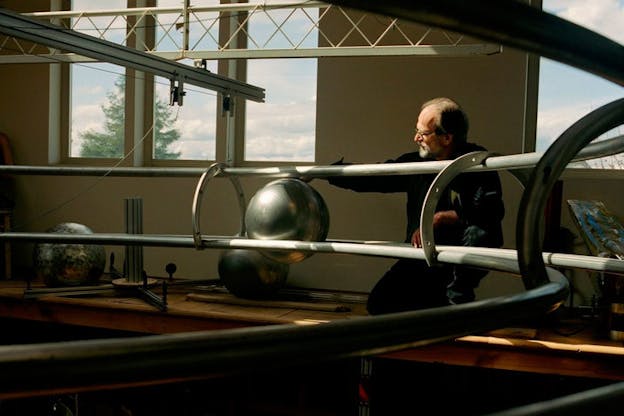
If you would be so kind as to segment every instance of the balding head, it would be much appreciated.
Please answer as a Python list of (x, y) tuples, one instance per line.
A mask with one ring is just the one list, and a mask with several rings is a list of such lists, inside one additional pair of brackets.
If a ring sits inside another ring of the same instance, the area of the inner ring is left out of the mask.
[(446, 97), (437, 97), (426, 102), (422, 105), (421, 110), (427, 110), (427, 113), (433, 114), (436, 129), (441, 133), (449, 134), (453, 136), (453, 142), (456, 144), (465, 143), (467, 139), (467, 135), (469, 126), (468, 117), (458, 103), (451, 99)]

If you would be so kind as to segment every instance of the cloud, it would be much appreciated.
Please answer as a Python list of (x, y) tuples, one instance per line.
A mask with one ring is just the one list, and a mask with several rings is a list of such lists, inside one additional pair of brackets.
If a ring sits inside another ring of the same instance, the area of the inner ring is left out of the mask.
[(246, 141), (245, 152), (245, 159), (251, 161), (314, 161), (314, 136), (293, 136), (289, 137), (271, 136), (258, 136), (253, 139)]
[[(267, 102), (262, 104), (249, 102), (246, 124), (247, 128), (246, 149), (248, 156), (256, 160), (291, 160), (314, 161), (316, 102), (316, 59), (281, 59), (277, 60), (250, 60), (248, 65), (249, 83), (266, 89)], [(188, 85), (183, 107), (175, 107), (176, 121), (175, 126), (182, 136), (171, 150), (182, 152), (182, 158), (199, 159), (214, 158), (217, 111), (216, 94), (206, 94), (206, 90)], [(73, 107), (73, 135), (87, 129), (102, 130), (104, 119), (101, 107), (106, 100), (105, 94), (113, 85), (114, 77), (108, 86), (101, 84), (101, 78), (107, 73), (100, 73), (85, 67), (87, 73), (79, 82)], [(299, 12), (289, 18), (282, 29), (289, 34), (294, 33), (292, 40), (297, 44), (312, 24), (307, 16)], [(125, 7), (125, 0), (115, 0), (104, 4), (97, 0), (74, 0), (75, 10), (121, 9)], [(263, 26), (267, 28), (269, 37), (277, 28), (264, 13), (259, 12), (252, 20), (250, 29), (256, 33)], [(172, 47), (171, 36), (178, 42), (181, 35), (174, 29), (166, 36), (160, 28), (158, 38), (165, 38), (157, 47), (161, 50)], [(105, 17), (90, 24), (86, 18), (78, 27), (92, 31), (93, 26), (104, 28), (110, 24), (113, 18)], [(168, 81), (158, 77), (157, 83), (158, 95), (168, 100), (169, 89)], [(287, 10), (274, 10), (270, 17), (280, 25), (291, 12)], [(183, 7), (183, 0), (159, 0), (159, 6), (170, 7)], [(284, 43), (284, 38), (278, 32), (269, 46), (293, 47)], [(159, 21), (164, 25), (178, 18), (177, 13), (158, 16)], [(218, 5), (218, 0), (193, 0), (195, 6)], [(123, 19), (117, 19), (111, 27), (124, 27)], [(207, 13), (195, 18), (209, 19), (215, 13)], [(316, 34), (306, 37), (306, 48), (309, 41), (316, 38)], [(107, 32), (111, 36), (119, 30)], [(78, 81), (77, 71), (74, 81)]]
[(72, 132), (81, 132), (89, 129), (98, 130), (102, 130), (104, 119), (101, 107), (99, 103), (93, 103), (95, 104), (83, 105), (75, 107), (72, 112)]
[(248, 62), (248, 82), (266, 89), (267, 101), (276, 102), (282, 102), (293, 99), (294, 96), (299, 100), (303, 98), (314, 97), (316, 94), (316, 82), (317, 66), (316, 59), (298, 58), (291, 59), (269, 60), (252, 60)]
[[(543, 60), (540, 81), (540, 106), (537, 123), (538, 128), (536, 146), (538, 151), (544, 150), (569, 127), (582, 117), (604, 104), (620, 97), (623, 89), (595, 76)], [(544, 5), (545, 10), (585, 27), (619, 42), (624, 42), (624, 32), (621, 28), (624, 20), (624, 2), (620, 0), (594, 0), (590, 2), (583, 0), (545, 0)], [(613, 137), (612, 131), (600, 137)]]
[(193, 140), (181, 139), (171, 144), (169, 149), (174, 152), (181, 152), (181, 159), (192, 160), (215, 160), (215, 143), (214, 139), (202, 140)]
[(582, 0), (557, 0), (545, 2), (548, 6), (559, 16), (583, 26), (619, 42), (624, 42), (624, 31), (622, 31), (622, 27), (624, 20), (624, 2), (617, 0), (594, 0), (590, 1)]
[[(601, 105), (594, 105), (584, 102), (579, 102), (543, 110), (538, 113), (537, 126), (538, 124), (537, 141), (536, 146), (538, 151), (544, 151), (566, 130), (583, 117)], [(607, 138), (622, 134), (621, 128), (618, 127), (600, 136), (602, 138)]]
[(283, 59), (278, 61), (272, 60), (253, 60), (248, 63), (249, 82), (266, 89), (266, 103), (248, 102), (247, 107), (245, 149), (245, 159), (257, 161), (314, 161), (316, 114), (316, 59)]
[(573, 105), (560, 106), (546, 110), (543, 110), (538, 113), (537, 123), (538, 127), (537, 137), (537, 150), (543, 151), (562, 133), (578, 119), (588, 113), (582, 104), (571, 104)]
[(99, 96), (103, 96), (106, 92), (103, 86), (95, 84), (90, 84), (92, 85), (78, 85), (78, 86), (74, 88), (74, 92), (81, 95)]
[(281, 104), (266, 103), (262, 104), (248, 103), (246, 126), (245, 156), (246, 160), (303, 161), (314, 161), (315, 128), (316, 106), (315, 100), (308, 99), (297, 102), (292, 102)]

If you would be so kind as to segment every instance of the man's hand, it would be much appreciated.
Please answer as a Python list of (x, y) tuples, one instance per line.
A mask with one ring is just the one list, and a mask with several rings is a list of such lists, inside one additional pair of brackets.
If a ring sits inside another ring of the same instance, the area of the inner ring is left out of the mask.
[[(456, 223), (459, 221), (459, 217), (456, 211), (452, 210), (447, 211), (440, 211), (435, 213), (433, 219), (433, 225), (434, 229), (440, 226), (447, 225), (451, 225)], [(411, 243), (414, 247), (418, 248), (422, 248), (422, 239), (419, 227), (414, 232), (411, 239)]]
[(419, 248), (423, 247), (422, 246), (421, 236), (420, 233), (420, 229), (416, 229), (413, 234), (411, 239), (411, 243), (414, 247)]

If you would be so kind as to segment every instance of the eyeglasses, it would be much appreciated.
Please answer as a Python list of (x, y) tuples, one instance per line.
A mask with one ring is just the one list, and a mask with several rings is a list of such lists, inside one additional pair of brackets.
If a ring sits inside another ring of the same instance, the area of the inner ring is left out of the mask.
[(416, 137), (421, 136), (419, 137), (425, 138), (429, 136), (437, 133), (437, 130), (431, 131), (423, 131), (416, 129), (415, 130), (415, 135)]
[(423, 131), (416, 129), (414, 131), (416, 137), (421, 136), (419, 137), (425, 138), (434, 134), (446, 134), (446, 132), (441, 128), (437, 128), (433, 131)]

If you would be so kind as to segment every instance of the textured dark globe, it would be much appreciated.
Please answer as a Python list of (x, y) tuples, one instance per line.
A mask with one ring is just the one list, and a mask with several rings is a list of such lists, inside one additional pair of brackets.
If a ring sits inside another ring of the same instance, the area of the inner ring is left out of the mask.
[(285, 286), (287, 280), (289, 269), (289, 265), (271, 260), (258, 252), (253, 250), (235, 249), (223, 252), (219, 258), (218, 271), (220, 278), (228, 291), (237, 297), (255, 299), (267, 298), (276, 294), (279, 290)]
[[(87, 285), (96, 284), (103, 273), (106, 262), (106, 252), (102, 245), (79, 244), (39, 243), (34, 246), (33, 257), (34, 265), (38, 278), (43, 280), (47, 286), (54, 287)], [(46, 232), (57, 233), (92, 234), (92, 230), (83, 224), (75, 223), (61, 223), (47, 230)]]
[[(250, 238), (267, 240), (284, 240), (323, 241), (327, 237), (329, 225), (329, 213), (326, 205), (321, 195), (313, 188), (301, 180), (289, 178), (276, 180), (267, 184), (256, 193), (249, 202), (246, 212), (245, 219), (247, 234)], [(311, 252), (289, 251), (261, 251), (265, 255), (274, 260), (289, 264), (301, 261), (313, 254)]]

